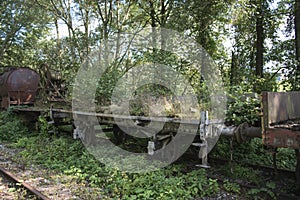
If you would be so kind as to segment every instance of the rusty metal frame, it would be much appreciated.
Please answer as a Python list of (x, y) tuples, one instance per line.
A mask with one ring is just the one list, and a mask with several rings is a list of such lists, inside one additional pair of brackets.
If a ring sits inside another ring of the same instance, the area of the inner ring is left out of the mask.
[[(17, 90), (19, 91), (8, 91), (8, 94), (9, 106), (12, 105), (33, 105), (35, 101), (36, 92), (38, 91), (32, 90), (23, 91)], [(17, 97), (17, 99), (13, 100), (10, 99), (11, 96)], [(15, 95), (12, 95), (10, 94), (14, 94)], [(27, 99), (24, 99), (25, 98)]]

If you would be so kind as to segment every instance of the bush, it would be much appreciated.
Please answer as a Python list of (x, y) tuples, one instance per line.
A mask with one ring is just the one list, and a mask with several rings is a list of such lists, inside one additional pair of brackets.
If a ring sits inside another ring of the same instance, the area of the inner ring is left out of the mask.
[(196, 170), (187, 173), (183, 173), (183, 167), (179, 165), (172, 165), (160, 170), (144, 173), (137, 174), (123, 172), (116, 169), (106, 167), (94, 158), (84, 147), (80, 142), (64, 137), (52, 137), (51, 139), (42, 134), (38, 136), (30, 137), (21, 139), (16, 143), (15, 147), (22, 147), (25, 149), (20, 153), (22, 158), (28, 161), (45, 166), (45, 167), (59, 171), (73, 177), (77, 181), (99, 189), (99, 193), (105, 198), (111, 199), (191, 199), (199, 197), (210, 196), (216, 194), (219, 190), (219, 186), (216, 180), (210, 179), (206, 177), (206, 171), (203, 169)]
[(3, 142), (14, 142), (25, 135), (28, 135), (29, 131), (22, 120), (9, 111), (5, 111), (0, 113), (0, 141)]
[(239, 125), (245, 122), (246, 122), (253, 125), (260, 125), (260, 114), (259, 116), (260, 108), (260, 99), (258, 94), (251, 92), (251, 89), (249, 85), (242, 84), (238, 86), (231, 87), (228, 95), (229, 97), (229, 101), (227, 111), (227, 115), (226, 122), (231, 125)]

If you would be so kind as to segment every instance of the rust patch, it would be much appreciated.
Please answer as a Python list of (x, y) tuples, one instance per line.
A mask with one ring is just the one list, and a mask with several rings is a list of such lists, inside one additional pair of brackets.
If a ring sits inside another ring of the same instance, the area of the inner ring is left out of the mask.
[(300, 135), (300, 131), (294, 131), (286, 129), (278, 128), (269, 128), (266, 130), (266, 134), (264, 140), (264, 144), (268, 146), (270, 146), (282, 148), (288, 148), (299, 149)]

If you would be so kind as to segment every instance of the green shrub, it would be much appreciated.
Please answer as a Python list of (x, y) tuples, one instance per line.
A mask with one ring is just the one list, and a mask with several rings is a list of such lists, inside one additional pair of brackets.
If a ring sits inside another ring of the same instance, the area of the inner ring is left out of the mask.
[[(49, 138), (42, 134), (34, 137), (26, 137), (19, 139), (15, 146), (18, 147), (25, 147), (20, 154), (22, 158), (33, 163), (39, 164), (51, 169), (54, 169), (72, 177), (79, 182), (86, 183), (93, 187), (99, 188), (99, 193), (104, 197), (111, 199), (191, 199), (200, 197), (211, 196), (215, 194), (219, 191), (219, 186), (216, 180), (206, 178), (206, 171), (203, 169), (196, 170), (186, 173), (182, 172), (184, 166), (178, 165), (172, 165), (160, 170), (144, 173), (128, 173), (111, 168), (106, 167), (94, 158), (84, 147), (80, 141), (76, 141), (66, 137), (55, 137)], [(143, 158), (139, 158), (139, 162)], [(129, 161), (134, 162), (134, 160)]]
[(14, 142), (18, 139), (24, 136), (24, 135), (28, 135), (29, 131), (22, 120), (9, 111), (4, 111), (0, 113), (0, 141), (3, 142)]
[(259, 114), (260, 108), (260, 99), (258, 94), (252, 92), (252, 87), (251, 89), (249, 85), (245, 85), (245, 83), (241, 83), (241, 85), (237, 86), (233, 86), (230, 88), (230, 92), (228, 94), (228, 105), (226, 117), (226, 121), (228, 124), (235, 125), (239, 125), (245, 122), (249, 123), (250, 124), (256, 124), (260, 122), (260, 118)]
[(227, 180), (225, 180), (223, 186), (225, 190), (225, 191), (235, 193), (240, 194), (240, 190), (241, 190), (240, 186), (236, 183), (230, 182)]
[(247, 192), (247, 196), (252, 199), (258, 200), (271, 199), (277, 199), (276, 196), (273, 191), (274, 190), (276, 186), (275, 183), (271, 182), (267, 182), (265, 187), (259, 188), (260, 189), (256, 188), (251, 189)]

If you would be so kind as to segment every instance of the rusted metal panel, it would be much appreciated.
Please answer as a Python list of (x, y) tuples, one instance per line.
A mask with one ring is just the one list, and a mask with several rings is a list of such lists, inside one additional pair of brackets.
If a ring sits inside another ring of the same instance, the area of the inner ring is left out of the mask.
[[(262, 121), (262, 135), (263, 143), (268, 146), (277, 147), (290, 148), (299, 149), (300, 131), (287, 128), (283, 128), (282, 125), (293, 122), (293, 123), (297, 123), (300, 118), (300, 92), (263, 92), (262, 97), (262, 106), (263, 110)], [(282, 127), (278, 127), (279, 123)]]
[(283, 122), (290, 120), (299, 119), (300, 117), (300, 92), (268, 92), (267, 94), (268, 108), (267, 106), (268, 118), (268, 122), (270, 125), (273, 124)]
[(266, 130), (269, 126), (268, 117), (268, 92), (263, 92), (262, 95), (261, 105), (262, 111), (261, 121), (262, 125), (262, 138), (263, 144), (267, 145), (266, 140)]
[(300, 141), (300, 131), (294, 131), (286, 129), (278, 128), (267, 128), (264, 142), (265, 145), (274, 147), (287, 148), (299, 149)]

